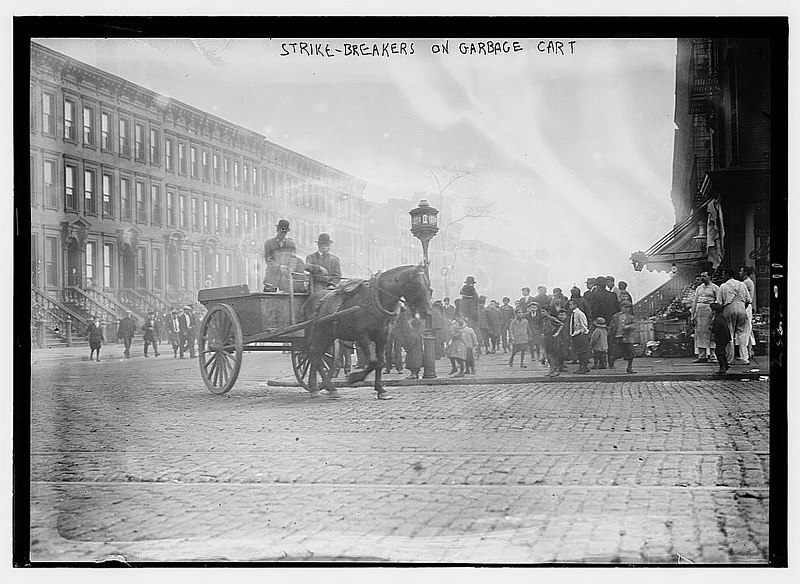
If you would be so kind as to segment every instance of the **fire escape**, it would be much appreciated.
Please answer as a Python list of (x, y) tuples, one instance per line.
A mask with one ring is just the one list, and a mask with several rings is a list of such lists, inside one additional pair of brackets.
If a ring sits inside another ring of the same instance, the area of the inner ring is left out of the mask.
[(719, 107), (721, 92), (719, 80), (717, 52), (714, 39), (692, 39), (692, 52), (690, 66), (690, 76), (689, 114), (693, 117), (692, 132), (692, 143), (693, 159), (690, 186), (693, 197), (692, 207), (696, 208), (702, 203), (700, 191), (707, 171), (714, 170), (717, 165), (715, 131), (716, 113)]

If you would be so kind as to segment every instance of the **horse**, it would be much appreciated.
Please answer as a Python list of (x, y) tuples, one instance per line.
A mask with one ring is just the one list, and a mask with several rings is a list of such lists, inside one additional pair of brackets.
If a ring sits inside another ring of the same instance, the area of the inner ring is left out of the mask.
[[(381, 375), (384, 362), (384, 350), (390, 325), (400, 312), (400, 301), (404, 301), (413, 313), (427, 314), (431, 307), (430, 301), (431, 293), (430, 282), (423, 267), (418, 265), (406, 265), (379, 272), (367, 280), (351, 280), (331, 290), (320, 290), (312, 293), (302, 307), (301, 312), (304, 321), (311, 321), (304, 331), (310, 364), (309, 379), (309, 390), (311, 397), (317, 397), (322, 391), (318, 389), (317, 373), (325, 370), (322, 366), (323, 355), (335, 340), (355, 341), (368, 358), (363, 371), (354, 372), (348, 376), (348, 383), (353, 384), (364, 380), (370, 372), (375, 372), (375, 389), (378, 399), (390, 399), (381, 382)], [(339, 397), (328, 373), (322, 376), (322, 384), (329, 397)], [(313, 319), (343, 311), (353, 306), (359, 309), (316, 325)]]

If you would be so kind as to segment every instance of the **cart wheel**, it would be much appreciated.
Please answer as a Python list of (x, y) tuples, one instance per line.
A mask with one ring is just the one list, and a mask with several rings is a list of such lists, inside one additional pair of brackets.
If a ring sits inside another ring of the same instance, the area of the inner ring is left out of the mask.
[[(292, 363), (295, 375), (298, 381), (306, 391), (310, 391), (309, 381), (310, 365), (310, 359), (305, 341), (296, 341), (292, 343)], [(332, 378), (338, 370), (339, 362), (339, 349), (338, 345), (334, 340), (323, 355), (322, 359), (323, 375), (317, 374), (317, 383), (318, 389), (321, 389), (321, 382)]]
[(198, 339), (199, 365), (202, 377), (207, 387), (212, 393), (220, 395), (227, 393), (234, 385), (240, 370), (243, 354), (243, 334), (238, 318), (232, 308), (225, 304), (216, 304), (208, 312), (201, 323)]

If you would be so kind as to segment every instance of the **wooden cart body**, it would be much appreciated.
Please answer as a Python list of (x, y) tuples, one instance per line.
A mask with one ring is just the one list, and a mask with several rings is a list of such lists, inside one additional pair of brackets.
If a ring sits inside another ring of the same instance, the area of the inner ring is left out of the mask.
[[(330, 315), (307, 321), (302, 320), (302, 306), (312, 292), (250, 292), (247, 284), (200, 290), (197, 300), (209, 310), (199, 327), (198, 340), (198, 355), (201, 374), (208, 389), (215, 394), (226, 394), (236, 381), (242, 362), (242, 354), (247, 351), (290, 351), (295, 377), (303, 388), (309, 390), (310, 361), (305, 341), (304, 329), (312, 324), (338, 318), (360, 308), (355, 307)], [(323, 355), (321, 370), (316, 374), (324, 380), (334, 376), (338, 369), (338, 344), (334, 341)]]

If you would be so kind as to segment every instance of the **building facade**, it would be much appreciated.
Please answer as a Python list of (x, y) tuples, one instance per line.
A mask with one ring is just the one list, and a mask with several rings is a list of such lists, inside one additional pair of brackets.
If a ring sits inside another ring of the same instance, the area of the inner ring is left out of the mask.
[(347, 275), (366, 275), (364, 218), (367, 207), (363, 197), (364, 181), (266, 140), (264, 136), (33, 43), (31, 47), (30, 112), (31, 285), (58, 301), (70, 287), (97, 289), (117, 299), (123, 290), (147, 290), (173, 303), (196, 299), (196, 291), (204, 287), (246, 283), (254, 290), (260, 289), (264, 266), (262, 247), (280, 217), (290, 219), (299, 254), (314, 252), (316, 236), (324, 230), (332, 234)]
[(675, 122), (676, 126), (673, 168), (672, 200), (676, 217), (675, 228), (645, 252), (647, 268), (651, 270), (672, 270), (686, 279), (701, 269), (752, 266), (756, 271), (757, 294), (762, 298), (768, 297), (770, 244), (770, 44), (766, 39), (690, 38), (677, 41)]

